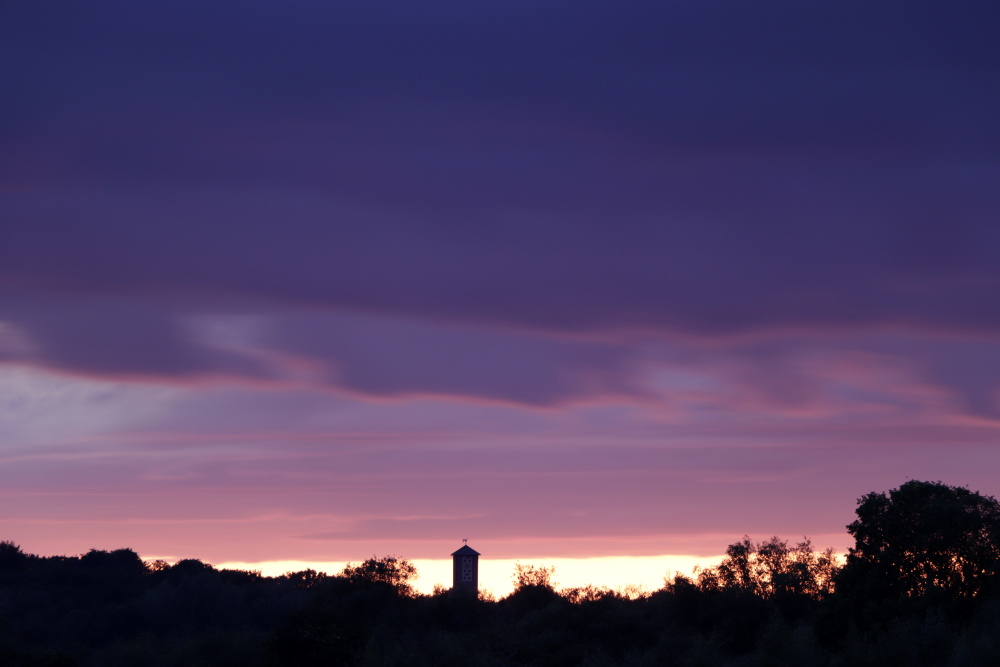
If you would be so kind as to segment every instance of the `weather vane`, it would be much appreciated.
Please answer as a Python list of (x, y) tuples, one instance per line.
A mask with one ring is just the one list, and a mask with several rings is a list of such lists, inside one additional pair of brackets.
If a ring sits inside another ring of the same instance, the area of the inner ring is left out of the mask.
[(463, 544), (467, 544), (468, 540), (467, 538), (463, 538)]

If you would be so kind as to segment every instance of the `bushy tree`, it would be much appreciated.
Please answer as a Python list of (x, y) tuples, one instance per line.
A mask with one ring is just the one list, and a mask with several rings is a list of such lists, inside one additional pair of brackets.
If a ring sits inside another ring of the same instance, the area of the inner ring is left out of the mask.
[(838, 566), (832, 548), (821, 552), (814, 551), (811, 541), (807, 538), (793, 546), (775, 536), (764, 542), (754, 543), (746, 535), (742, 540), (729, 546), (724, 559), (718, 566), (704, 570), (698, 575), (699, 585), (703, 590), (735, 590), (748, 592), (763, 598), (768, 598), (792, 595), (818, 599), (831, 593)]
[(324, 573), (311, 569), (286, 573), (279, 578), (289, 582), (296, 588), (301, 589), (310, 589), (324, 582), (329, 577)]
[(11, 541), (0, 541), (0, 572), (7, 571), (18, 571), (22, 569), (27, 565), (29, 558), (22, 550), (20, 546)]
[(555, 573), (555, 567), (518, 563), (515, 566), (513, 575), (514, 591), (503, 601), (518, 613), (525, 613), (552, 605), (558, 605), (567, 601), (555, 591), (556, 583), (553, 578)]
[(993, 497), (939, 482), (927, 482), (912, 480), (886, 493), (870, 493), (859, 499), (856, 511), (858, 518), (847, 527), (856, 542), (848, 556), (840, 584), (850, 592), (868, 597), (919, 596), (933, 592), (955, 598), (975, 598), (991, 584), (1000, 570), (1000, 504)]
[(528, 564), (523, 564), (519, 562), (515, 564), (513, 578), (515, 587), (515, 591), (530, 587), (545, 588), (553, 591), (556, 584), (554, 579), (555, 571), (555, 566), (544, 566)]
[(126, 548), (109, 551), (92, 549), (80, 557), (80, 564), (90, 570), (109, 574), (130, 575), (145, 575), (148, 571), (148, 567), (134, 550)]
[(373, 556), (359, 564), (348, 563), (340, 575), (352, 583), (362, 585), (381, 584), (388, 585), (400, 595), (409, 596), (414, 594), (412, 583), (418, 576), (417, 569), (410, 561), (394, 556), (386, 556), (380, 559)]

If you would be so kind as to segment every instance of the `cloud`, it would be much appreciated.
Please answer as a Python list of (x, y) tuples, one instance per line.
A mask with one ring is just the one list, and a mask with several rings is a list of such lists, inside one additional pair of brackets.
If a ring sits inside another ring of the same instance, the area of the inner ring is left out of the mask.
[(623, 346), (607, 343), (557, 340), (519, 334), (467, 329), (407, 319), (390, 319), (316, 313), (272, 313), (262, 316), (190, 315), (136, 300), (77, 297), (16, 304), (7, 311), (7, 330), (19, 332), (6, 347), (9, 360), (63, 371), (109, 378), (192, 383), (206, 380), (253, 384), (280, 389), (284, 386), (330, 388), (375, 398), (441, 396), (541, 405), (601, 397), (637, 397), (643, 392), (633, 379), (636, 353)]
[[(27, 194), (11, 196), (0, 281), (22, 293), (51, 289), (121, 296), (142, 292), (149, 298), (197, 301), (202, 308), (298, 306), (437, 318), (483, 325), (498, 324), (561, 331), (642, 328), (715, 336), (784, 329), (854, 329), (889, 325), (933, 331), (956, 330), (995, 332), (1000, 324), (996, 311), (982, 306), (1000, 290), (1000, 276), (992, 259), (1000, 252), (1000, 237), (989, 222), (1000, 202), (982, 186), (958, 185), (966, 166), (944, 163), (918, 179), (902, 161), (885, 164), (878, 192), (868, 182), (878, 169), (859, 160), (840, 167), (858, 172), (845, 178), (829, 165), (750, 155), (734, 164), (720, 158), (700, 167), (677, 162), (650, 166), (659, 193), (634, 192), (644, 186), (627, 180), (602, 203), (603, 178), (637, 167), (625, 160), (582, 178), (557, 204), (546, 194), (517, 193), (501, 205), (503, 183), (478, 183), (480, 204), (449, 199), (449, 174), (408, 173), (400, 187), (439, 192), (420, 204), (392, 203), (393, 186), (384, 198), (343, 183), (327, 194), (271, 189), (255, 193), (184, 186), (129, 190), (64, 191), (59, 198)], [(558, 191), (560, 176), (549, 179)], [(388, 182), (392, 174), (371, 177)]]
[[(487, 326), (464, 326), (447, 320), (283, 309), (253, 313), (209, 313), (172, 310), (169, 302), (88, 296), (50, 297), (35, 300), (9, 299), (1, 350), (8, 362), (112, 380), (139, 380), (189, 386), (210, 382), (216, 385), (280, 392), (274, 397), (251, 400), (262, 429), (283, 414), (282, 429), (305, 408), (330, 401), (309, 392), (334, 391), (346, 400), (455, 400), (543, 407), (604, 403), (655, 412), (668, 422), (709, 419), (724, 424), (736, 415), (760, 413), (794, 418), (880, 419), (897, 416), (970, 414), (991, 419), (998, 417), (997, 345), (988, 339), (946, 334), (926, 335), (899, 329), (878, 333), (775, 331), (767, 335), (735, 339), (612, 332), (582, 336)], [(610, 413), (595, 421), (594, 429), (610, 419), (620, 421)]]
[(636, 353), (619, 344), (558, 340), (484, 330), (455, 328), (416, 321), (340, 316), (313, 315), (283, 316), (272, 323), (269, 342), (288, 354), (322, 361), (330, 370), (328, 382), (345, 389), (372, 396), (436, 395), (495, 399), (529, 404), (544, 405), (574, 399), (639, 396), (643, 392), (633, 379)]
[(907, 340), (888, 336), (872, 340), (871, 347), (881, 353), (911, 360), (920, 378), (926, 383), (949, 392), (961, 411), (976, 416), (995, 420), (1000, 419), (1000, 346), (994, 340), (974, 339), (913, 339)]
[(210, 349), (191, 339), (182, 328), (174, 314), (157, 303), (135, 299), (108, 298), (80, 295), (75, 297), (29, 299), (17, 297), (6, 300), (2, 313), (27, 342), (9, 350), (8, 355), (15, 360), (71, 372), (109, 377), (147, 377), (154, 379), (186, 378), (216, 374), (235, 376), (262, 377), (264, 370), (252, 360), (231, 352)]
[(235, 8), (224, 2), (137, 8), (111, 2), (69, 8), (57, 18), (26, 6), (11, 13), (3, 52), (24, 67), (7, 75), (12, 91), (0, 176), (13, 190), (0, 209), (5, 221), (0, 282), (23, 289), (152, 290), (211, 298), (272, 299), (323, 306), (560, 328), (642, 326), (719, 333), (792, 325), (820, 327), (890, 322), (996, 330), (996, 316), (980, 305), (998, 290), (997, 255), (997, 102), (988, 93), (998, 63), (983, 6), (970, 13), (884, 4), (876, 11), (857, 3), (807, 6), (774, 1), (706, 7), (641, 2), (622, 7), (513, 6), (470, 8), (454, 2), (408, 9), (392, 2), (373, 7)]
[[(374, 399), (439, 395), (547, 406), (605, 396), (638, 400), (651, 362), (645, 335), (671, 372), (719, 376), (723, 394), (752, 396), (742, 404), (808, 411), (827, 399), (813, 342), (799, 359), (744, 344), (748, 338), (784, 343), (797, 336), (829, 345), (874, 331), (927, 337), (996, 336), (1000, 311), (989, 306), (1000, 292), (997, 101), (988, 93), (998, 65), (985, 5), (971, 10), (772, 2), (708, 6), (638, 2), (625, 7), (467, 6), (452, 2), (410, 8), (394, 2), (351, 8), (308, 3), (281, 9), (184, 2), (153, 8), (101, 2), (53, 16), (26, 5), (12, 11), (0, 49), (24, 67), (3, 74), (17, 103), (7, 108), (0, 164), (0, 316), (20, 338), (0, 333), (0, 357), (72, 372), (192, 381), (207, 377), (267, 383), (311, 382)], [(927, 382), (951, 387), (977, 415), (993, 410), (989, 377), (958, 379), (936, 365)], [(223, 343), (191, 325), (192, 320), (259, 317), (268, 336)]]

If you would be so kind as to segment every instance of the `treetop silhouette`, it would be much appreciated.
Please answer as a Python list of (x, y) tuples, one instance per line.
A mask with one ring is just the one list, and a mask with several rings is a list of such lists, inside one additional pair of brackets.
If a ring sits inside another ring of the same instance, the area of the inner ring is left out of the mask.
[(967, 598), (979, 595), (1000, 571), (1000, 505), (995, 498), (939, 482), (928, 482), (912, 480), (886, 493), (870, 493), (860, 498), (856, 513), (858, 518), (846, 527), (857, 543), (850, 551), (838, 585), (844, 589), (862, 597), (920, 596), (933, 592), (955, 598)]
[(340, 575), (353, 584), (362, 586), (383, 585), (390, 587), (400, 595), (409, 596), (414, 594), (412, 583), (418, 576), (417, 569), (410, 561), (394, 556), (387, 556), (380, 558), (374, 556), (358, 564), (348, 563)]

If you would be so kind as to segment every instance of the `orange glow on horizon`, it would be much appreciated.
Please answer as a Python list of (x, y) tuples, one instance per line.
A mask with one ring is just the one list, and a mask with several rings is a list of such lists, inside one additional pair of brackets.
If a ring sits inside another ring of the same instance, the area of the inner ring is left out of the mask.
[[(638, 586), (648, 591), (655, 591), (663, 587), (665, 579), (672, 579), (677, 572), (691, 577), (695, 567), (704, 568), (714, 566), (724, 557), (720, 555), (710, 557), (686, 555), (628, 556), (581, 558), (505, 559), (480, 559), (479, 566), (480, 591), (502, 598), (513, 591), (513, 571), (516, 563), (555, 566), (554, 580), (558, 590), (589, 585), (617, 589), (627, 586)], [(249, 562), (230, 561), (212, 564), (217, 568), (261, 571), (264, 576), (278, 576), (285, 573), (311, 569), (333, 575), (338, 574), (347, 563), (292, 560)], [(452, 561), (448, 559), (412, 559), (419, 576), (415, 583), (416, 591), (430, 595), (437, 584), (451, 588)]]

